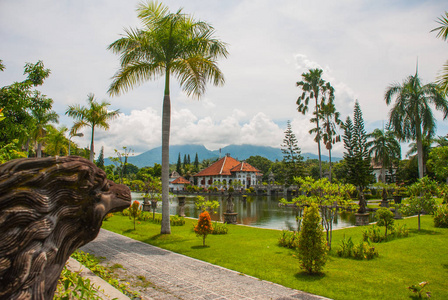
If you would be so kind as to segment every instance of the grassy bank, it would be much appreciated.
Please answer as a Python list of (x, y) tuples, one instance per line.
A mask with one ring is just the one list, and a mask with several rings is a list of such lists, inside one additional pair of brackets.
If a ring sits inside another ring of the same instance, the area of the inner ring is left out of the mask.
[(448, 299), (448, 229), (434, 228), (431, 216), (422, 216), (422, 232), (417, 231), (417, 218), (411, 218), (398, 221), (399, 225), (404, 223), (411, 229), (409, 237), (390, 241), (385, 243), (376, 244), (380, 257), (367, 261), (363, 261), (337, 257), (335, 252), (344, 236), (351, 237), (356, 242), (362, 239), (362, 227), (350, 228), (334, 231), (333, 236), (333, 247), (324, 270), (324, 276), (309, 276), (301, 272), (298, 261), (295, 256), (295, 251), (278, 246), (280, 231), (233, 225), (229, 225), (229, 233), (225, 235), (209, 235), (206, 240), (207, 247), (202, 247), (202, 240), (195, 235), (192, 229), (196, 221), (188, 219), (185, 226), (172, 226), (172, 235), (160, 235), (160, 225), (144, 222), (137, 224), (137, 229), (133, 231), (133, 222), (127, 217), (117, 215), (102, 223), (104, 228), (140, 241), (231, 269), (245, 274), (293, 288), (335, 299), (409, 299), (411, 294), (405, 287), (424, 281), (429, 281), (428, 289), (432, 294), (433, 299)]

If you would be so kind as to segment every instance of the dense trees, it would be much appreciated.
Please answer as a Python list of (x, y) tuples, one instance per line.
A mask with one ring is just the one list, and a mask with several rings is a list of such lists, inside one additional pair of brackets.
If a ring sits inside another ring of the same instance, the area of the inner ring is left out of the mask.
[(436, 127), (436, 120), (430, 105), (434, 105), (436, 109), (442, 111), (444, 115), (445, 120), (448, 115), (448, 102), (444, 97), (437, 85), (432, 83), (424, 85), (423, 86), (417, 72), (416, 74), (405, 79), (402, 84), (393, 84), (388, 87), (385, 94), (385, 101), (388, 106), (395, 100), (392, 108), (389, 114), (390, 118), (389, 122), (392, 129), (399, 140), (408, 142), (413, 139), (417, 144), (418, 166), (419, 178), (423, 178), (424, 174), (423, 155), (423, 140), (425, 137), (429, 139), (434, 135)]
[(206, 22), (196, 20), (179, 10), (175, 13), (171, 13), (167, 7), (155, 2), (139, 3), (137, 10), (139, 18), (143, 24), (143, 28), (126, 30), (124, 36), (111, 44), (109, 49), (120, 56), (120, 69), (114, 76), (113, 81), (109, 89), (110, 95), (117, 95), (128, 90), (141, 83), (161, 77), (165, 78), (162, 119), (162, 219), (161, 234), (170, 234), (169, 205), (168, 193), (169, 189), (169, 143), (171, 112), (170, 89), (170, 75), (176, 76), (180, 83), (181, 88), (189, 95), (193, 95), (199, 97), (204, 94), (207, 81), (219, 86), (224, 83), (224, 77), (217, 64), (218, 58), (227, 56), (226, 45), (214, 37), (214, 28)]

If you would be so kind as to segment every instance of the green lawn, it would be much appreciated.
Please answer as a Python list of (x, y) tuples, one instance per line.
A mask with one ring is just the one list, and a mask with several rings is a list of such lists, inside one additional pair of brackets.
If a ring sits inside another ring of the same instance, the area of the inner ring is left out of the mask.
[(448, 299), (448, 229), (434, 228), (431, 216), (422, 216), (422, 232), (417, 232), (417, 219), (413, 218), (397, 221), (406, 224), (411, 230), (409, 237), (378, 244), (379, 257), (369, 261), (362, 261), (336, 257), (335, 252), (342, 238), (351, 236), (355, 242), (361, 241), (363, 227), (350, 228), (333, 231), (333, 249), (330, 254), (322, 276), (308, 276), (300, 270), (298, 261), (295, 256), (295, 251), (278, 246), (280, 231), (233, 225), (229, 225), (229, 233), (225, 235), (209, 235), (206, 240), (207, 247), (202, 247), (202, 239), (196, 236), (192, 230), (195, 220), (188, 219), (185, 226), (172, 226), (172, 235), (160, 235), (160, 225), (144, 222), (137, 224), (137, 230), (133, 231), (133, 222), (127, 217), (117, 215), (102, 223), (104, 228), (140, 241), (231, 269), (245, 274), (293, 288), (335, 299), (409, 299), (411, 294), (405, 287), (424, 281), (429, 281), (427, 288), (432, 294), (432, 299)]

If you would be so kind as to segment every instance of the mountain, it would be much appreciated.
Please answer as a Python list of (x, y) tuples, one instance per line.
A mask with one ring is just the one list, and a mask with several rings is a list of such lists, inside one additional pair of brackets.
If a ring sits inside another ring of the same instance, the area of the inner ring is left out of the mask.
[[(222, 157), (228, 153), (234, 158), (241, 161), (253, 156), (258, 155), (267, 158), (272, 161), (281, 160), (283, 159), (283, 155), (281, 149), (272, 147), (249, 145), (230, 145), (214, 151), (209, 150), (202, 145), (174, 145), (170, 146), (170, 163), (173, 164), (177, 163), (178, 157), (180, 152), (182, 163), (183, 161), (184, 155), (190, 155), (191, 162), (194, 161), (196, 153), (198, 154), (199, 161), (206, 159), (214, 159)], [(128, 158), (128, 162), (140, 168), (146, 166), (152, 166), (156, 163), (161, 164), (161, 147), (158, 147), (135, 156), (131, 156)], [(318, 155), (310, 153), (301, 153), (305, 160), (310, 159), (318, 159)], [(105, 165), (113, 164), (108, 157), (105, 161)], [(333, 156), (331, 160), (335, 162), (342, 159)], [(322, 160), (327, 161), (329, 160), (327, 156), (322, 155)]]

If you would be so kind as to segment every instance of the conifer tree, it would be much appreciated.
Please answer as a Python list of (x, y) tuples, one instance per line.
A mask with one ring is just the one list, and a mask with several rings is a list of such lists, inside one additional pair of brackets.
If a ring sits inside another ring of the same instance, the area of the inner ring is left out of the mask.
[(179, 152), (177, 164), (176, 169), (177, 173), (181, 174), (181, 170), (182, 166), (181, 161), (181, 156), (180, 152)]
[(199, 162), (198, 155), (196, 152), (194, 163), (194, 172), (199, 172)]
[(104, 162), (104, 147), (102, 146), (100, 151), (99, 156), (96, 162), (96, 164), (99, 168), (103, 170), (105, 169)]
[(358, 101), (356, 101), (354, 111), (354, 121), (353, 124), (349, 116), (344, 125), (344, 134), (343, 139), (344, 143), (344, 147), (346, 151), (343, 156), (346, 163), (346, 176), (347, 182), (356, 186), (358, 190), (359, 200), (359, 213), (366, 213), (366, 204), (363, 192), (366, 187), (372, 182), (373, 178), (372, 168), (371, 167), (369, 150), (367, 140), (367, 134), (364, 127), (364, 123), (361, 110)]
[(281, 146), (282, 151), (283, 155), (283, 162), (285, 163), (287, 174), (287, 179), (289, 183), (293, 183), (293, 177), (302, 175), (303, 169), (303, 158), (301, 155), (301, 151), (297, 144), (297, 139), (291, 128), (291, 124), (289, 119), (287, 123), (287, 128), (285, 132), (285, 137)]

